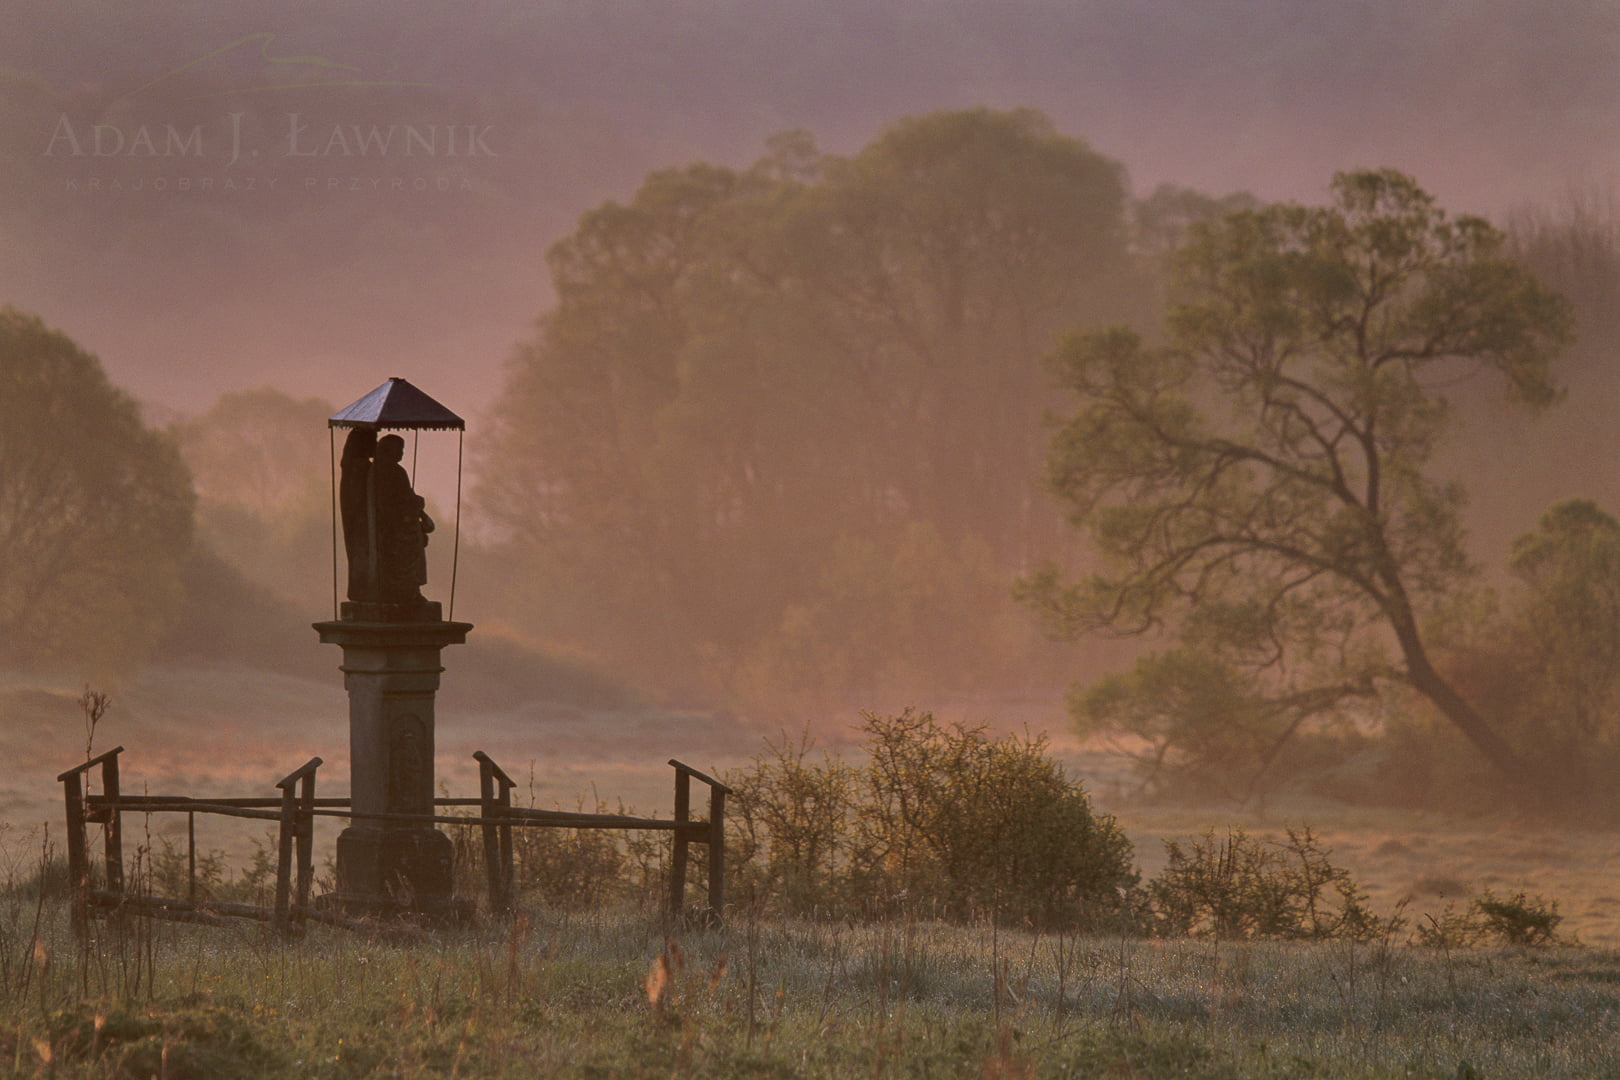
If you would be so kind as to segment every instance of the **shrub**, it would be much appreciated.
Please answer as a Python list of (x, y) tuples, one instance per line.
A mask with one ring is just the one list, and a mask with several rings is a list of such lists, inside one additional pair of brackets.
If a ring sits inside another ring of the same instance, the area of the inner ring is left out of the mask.
[(1488, 932), (1505, 943), (1516, 945), (1539, 946), (1552, 944), (1556, 940), (1555, 931), (1563, 916), (1558, 914), (1556, 902), (1549, 902), (1540, 897), (1528, 898), (1522, 891), (1510, 899), (1500, 899), (1487, 890), (1474, 901), (1474, 907)]
[(1541, 947), (1557, 943), (1556, 927), (1563, 921), (1556, 902), (1519, 892), (1511, 898), (1504, 899), (1487, 890), (1473, 900), (1465, 911), (1457, 912), (1449, 905), (1440, 916), (1429, 916), (1429, 926), (1418, 926), (1415, 940), (1422, 945), (1441, 948), (1456, 948), (1495, 944)]
[[(511, 831), (515, 899), (564, 910), (586, 910), (612, 902), (639, 902), (666, 891), (669, 834), (593, 828), (514, 826)], [(470, 898), (484, 894), (487, 870), (481, 827), (470, 825), (450, 825), (447, 831), (452, 841), (454, 894)], [(576, 798), (575, 812), (635, 816), (634, 808), (597, 801), (589, 804), (583, 794)]]
[(745, 903), (775, 902), (784, 909), (799, 914), (830, 908), (847, 908), (852, 898), (839, 894), (841, 885), (847, 885), (851, 863), (866, 861), (853, 853), (855, 793), (860, 771), (823, 752), (819, 761), (809, 761), (812, 745), (807, 735), (796, 742), (767, 740), (766, 752), (756, 757), (748, 769), (727, 779), (734, 790), (732, 814), (740, 835), (728, 837), (732, 895)]
[(214, 849), (195, 852), (195, 872), (193, 876), (189, 852), (165, 836), (159, 836), (155, 847), (143, 851), (147, 858), (146, 885), (155, 896), (186, 898), (194, 881), (198, 900), (221, 899), (229, 880), (228, 860), (225, 851)]
[(1455, 905), (1448, 903), (1439, 914), (1427, 913), (1423, 916), (1428, 922), (1416, 925), (1414, 941), (1421, 946), (1446, 949), (1475, 947), (1486, 943), (1486, 933), (1472, 906), (1462, 911), (1456, 910)]
[(812, 763), (807, 741), (772, 743), (746, 772), (726, 777), (735, 792), (743, 837), (734, 845), (735, 879), (756, 902), (789, 910), (872, 913), (897, 906), (957, 919), (986, 915), (1038, 925), (1090, 926), (1117, 913), (1135, 880), (1130, 843), (1112, 817), (1095, 815), (1083, 787), (1048, 756), (1044, 737), (987, 737), (984, 728), (942, 727), (930, 713), (907, 710), (897, 716), (862, 713), (868, 764), (853, 767), (827, 755)]
[(1255, 841), (1238, 828), (1217, 839), (1212, 829), (1186, 847), (1174, 841), (1166, 841), (1168, 861), (1165, 871), (1146, 886), (1148, 928), (1166, 936), (1198, 935), (1229, 939), (1264, 937), (1300, 939), (1371, 938), (1395, 929), (1395, 922), (1377, 919), (1366, 907), (1366, 899), (1347, 871), (1330, 863), (1327, 852), (1308, 828), (1287, 830), (1287, 841)]
[[(588, 910), (610, 900), (638, 901), (663, 888), (664, 859), (669, 843), (666, 833), (655, 837), (619, 830), (532, 827), (513, 829), (516, 895), (532, 895), (547, 906), (573, 910)], [(634, 815), (636, 810), (621, 803), (611, 805), (599, 799), (589, 804), (582, 795), (576, 801), (575, 811), (602, 814)], [(648, 847), (659, 848), (658, 865), (649, 871)]]
[(988, 738), (983, 728), (941, 727), (930, 714), (908, 710), (897, 717), (863, 713), (862, 730), (868, 735), (867, 804), (864, 816), (874, 852), (882, 853), (884, 876), (914, 900), (933, 904), (953, 918), (985, 913), (1038, 925), (1086, 925), (1119, 910), (1125, 890), (1136, 883), (1132, 846), (1112, 817), (1095, 815), (1082, 785), (1048, 756), (1045, 737)]
[(155, 837), (155, 846), (139, 848), (132, 871), (132, 884), (156, 897), (191, 898), (195, 885), (195, 899), (205, 905), (210, 902), (228, 902), (267, 905), (274, 892), (278, 849), (277, 834), (270, 830), (262, 837), (251, 837), (254, 848), (246, 866), (233, 872), (229, 853), (219, 848), (198, 849), (193, 856), (189, 849), (166, 836)]

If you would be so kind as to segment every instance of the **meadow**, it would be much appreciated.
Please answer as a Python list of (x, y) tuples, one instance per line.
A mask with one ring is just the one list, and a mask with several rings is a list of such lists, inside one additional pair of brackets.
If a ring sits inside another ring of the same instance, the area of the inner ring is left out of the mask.
[(1395, 942), (1302, 944), (1076, 937), (898, 919), (869, 925), (755, 918), (738, 911), (721, 930), (677, 929), (634, 909), (571, 914), (542, 910), (464, 930), (371, 936), (315, 927), (299, 941), (280, 941), (254, 923), (222, 929), (133, 920), (95, 923), (83, 944), (72, 938), (57, 895), (13, 881), (0, 901), (0, 1074), (21, 1077), (997, 1077), (1620, 1077), (1620, 955), (1603, 948), (1445, 951)]
[[(1620, 838), (1603, 830), (1556, 830), (1510, 817), (1479, 821), (1297, 801), (1255, 810), (1150, 808), (1122, 801), (1118, 776), (1086, 747), (1059, 740), (1053, 749), (1124, 825), (1145, 875), (1163, 865), (1163, 841), (1231, 825), (1261, 836), (1308, 823), (1384, 915), (1400, 909), (1405, 927), (1364, 942), (1224, 942), (1036, 932), (1027, 926), (949, 925), (903, 911), (875, 923), (770, 917), (739, 908), (720, 929), (675, 925), (648, 906), (628, 902), (566, 912), (530, 896), (520, 916), (430, 933), (382, 929), (369, 935), (312, 925), (300, 939), (283, 941), (255, 922), (213, 927), (123, 919), (95, 920), (83, 941), (72, 935), (55, 848), (62, 834), (55, 773), (83, 755), (85, 734), (64, 688), (13, 687), (1, 696), (0, 857), (0, 1075), (26, 1077), (1055, 1077), (1620, 1077), (1620, 887), (1611, 878)], [(256, 792), (315, 752), (343, 777), (341, 700), (335, 687), (258, 677), (247, 700), (219, 673), (168, 670), (121, 690), (96, 747), (125, 743), (133, 782), (151, 789)], [(668, 755), (724, 771), (756, 752), (760, 735), (733, 721), (639, 711), (618, 714), (529, 706), (442, 720), (439, 759), (447, 787), (469, 788), (460, 753), (482, 745), (529, 783), (528, 797), (542, 804), (621, 798), (653, 813), (668, 814)], [(1437, 948), (1416, 943), (1415, 928), (1487, 887), (1502, 895), (1525, 889), (1559, 904), (1561, 943), (1546, 948)], [(132, 850), (162, 842), (157, 820), (143, 826)]]

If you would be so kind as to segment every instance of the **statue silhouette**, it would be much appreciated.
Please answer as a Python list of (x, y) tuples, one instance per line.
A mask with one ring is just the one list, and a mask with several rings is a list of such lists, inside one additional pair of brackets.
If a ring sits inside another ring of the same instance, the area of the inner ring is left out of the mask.
[(376, 585), (373, 579), (368, 506), (368, 479), (377, 440), (375, 430), (354, 428), (349, 433), (345, 441), (340, 462), (341, 476), (339, 492), (339, 507), (348, 567), (347, 598), (352, 601), (376, 601)]
[(434, 524), (425, 511), (425, 502), (411, 487), (409, 476), (401, 464), (405, 443), (399, 435), (388, 435), (378, 439), (369, 474), (371, 534), (375, 546), (376, 598), (383, 603), (410, 604), (424, 600), (419, 588), (427, 582), (425, 549)]

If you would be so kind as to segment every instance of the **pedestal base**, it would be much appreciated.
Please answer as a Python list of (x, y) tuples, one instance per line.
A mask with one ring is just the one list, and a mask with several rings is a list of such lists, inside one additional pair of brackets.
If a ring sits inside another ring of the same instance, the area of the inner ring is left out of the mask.
[(452, 892), (452, 844), (448, 837), (435, 829), (414, 827), (374, 828), (361, 825), (347, 829), (338, 837), (336, 848), (339, 892), (370, 895), (410, 904), (419, 899), (425, 903), (447, 900)]
[(430, 925), (463, 925), (472, 919), (473, 904), (452, 896), (452, 843), (446, 835), (432, 828), (407, 826), (401, 828), (359, 825), (345, 830), (337, 839), (338, 889), (320, 898), (321, 905), (347, 917), (397, 920)]
[(323, 641), (340, 645), (349, 700), (351, 804), (355, 822), (337, 840), (337, 891), (326, 898), (327, 905), (353, 917), (405, 917), (413, 921), (457, 921), (471, 908), (452, 899), (452, 842), (430, 824), (434, 809), (434, 699), (441, 671), (440, 652), (444, 646), (463, 642), (471, 625), (421, 618), (425, 614), (437, 615), (438, 604), (416, 605), (344, 604), (345, 619), (314, 624)]
[(340, 608), (340, 622), (359, 623), (416, 623), (437, 624), (442, 623), (442, 607), (437, 601), (418, 600), (408, 603), (391, 603), (375, 601), (343, 601)]

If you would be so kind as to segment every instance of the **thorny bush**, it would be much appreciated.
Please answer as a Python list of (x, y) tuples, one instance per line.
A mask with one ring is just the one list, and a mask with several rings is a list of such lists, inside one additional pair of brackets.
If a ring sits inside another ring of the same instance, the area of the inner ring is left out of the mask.
[(1461, 912), (1449, 905), (1438, 916), (1429, 914), (1427, 925), (1417, 925), (1415, 939), (1418, 944), (1440, 948), (1476, 947), (1494, 944), (1539, 947), (1561, 943), (1555, 929), (1564, 919), (1558, 912), (1558, 903), (1538, 896), (1531, 897), (1522, 892), (1504, 900), (1486, 889)]
[(1040, 926), (1095, 926), (1118, 917), (1136, 880), (1130, 843), (1112, 816), (1095, 814), (1083, 786), (1049, 757), (1044, 737), (989, 737), (983, 727), (941, 726), (930, 713), (907, 710), (897, 716), (862, 713), (867, 764), (851, 766), (825, 754), (811, 762), (807, 741), (774, 743), (747, 769), (726, 779), (735, 791), (742, 836), (733, 848), (739, 899), (795, 912), (875, 914), (899, 908), (954, 919), (988, 916)]
[(1229, 940), (1256, 938), (1320, 939), (1339, 938), (1367, 940), (1397, 929), (1393, 921), (1381, 920), (1368, 911), (1365, 897), (1347, 871), (1330, 863), (1327, 852), (1308, 828), (1287, 830), (1287, 841), (1255, 840), (1236, 828), (1219, 839), (1212, 829), (1186, 846), (1174, 841), (1165, 842), (1168, 861), (1163, 873), (1145, 886), (1144, 927), (1163, 936), (1209, 936)]

